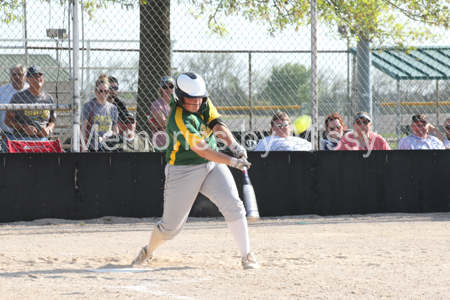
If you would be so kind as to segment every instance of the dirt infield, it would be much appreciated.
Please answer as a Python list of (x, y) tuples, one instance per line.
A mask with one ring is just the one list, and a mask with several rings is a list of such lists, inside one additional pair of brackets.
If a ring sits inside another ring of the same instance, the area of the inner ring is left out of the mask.
[(140, 249), (147, 242), (156, 219), (136, 219), (109, 217), (94, 220), (72, 221), (49, 219), (26, 222), (0, 224), (0, 299), (272, 299), (437, 299), (447, 299), (450, 285), (450, 213), (430, 214), (388, 214), (327, 217), (305, 216), (262, 219), (259, 223), (250, 225), (251, 245), (261, 266), (259, 270), (242, 270), (239, 264), (239, 253), (223, 219), (190, 219), (179, 236), (161, 247), (154, 262), (149, 267), (131, 269), (129, 265)]

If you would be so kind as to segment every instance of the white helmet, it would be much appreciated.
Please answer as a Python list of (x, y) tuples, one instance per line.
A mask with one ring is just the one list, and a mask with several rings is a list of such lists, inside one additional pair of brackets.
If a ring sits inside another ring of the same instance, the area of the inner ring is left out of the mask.
[(202, 104), (207, 101), (208, 93), (206, 89), (206, 85), (204, 79), (199, 75), (195, 73), (191, 72), (187, 72), (179, 75), (175, 83), (174, 97), (177, 102), (183, 107), (184, 103), (184, 98), (203, 98)]

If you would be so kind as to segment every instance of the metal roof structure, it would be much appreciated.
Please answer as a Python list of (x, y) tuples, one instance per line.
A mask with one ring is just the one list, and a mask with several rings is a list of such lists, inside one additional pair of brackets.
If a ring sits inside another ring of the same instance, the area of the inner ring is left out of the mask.
[[(450, 79), (450, 47), (418, 47), (411, 50), (403, 49), (375, 48), (371, 50), (371, 60), (373, 66), (389, 76), (397, 80), (446, 80)], [(351, 53), (356, 56), (356, 49), (351, 47)]]
[[(28, 66), (40, 66), (43, 70), (46, 82), (68, 82), (70, 77), (68, 72), (62, 67), (58, 63), (51, 55), (45, 54), (28, 54)], [(17, 64), (24, 64), (24, 54), (0, 54), (0, 82), (10, 82), (9, 73), (9, 68)]]

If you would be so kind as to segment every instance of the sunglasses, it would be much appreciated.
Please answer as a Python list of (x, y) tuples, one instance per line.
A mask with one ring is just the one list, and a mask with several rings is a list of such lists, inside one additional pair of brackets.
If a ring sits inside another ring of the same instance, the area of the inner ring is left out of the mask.
[(103, 90), (97, 89), (97, 92), (100, 94), (107, 94), (110, 92), (107, 90)]
[(447, 130), (450, 130), (450, 126), (445, 126), (446, 131)]
[(339, 126), (337, 127), (329, 127), (329, 131), (337, 131), (341, 129), (343, 127)]
[(109, 87), (110, 90), (117, 90), (120, 88), (117, 86), (115, 87)]
[(175, 87), (173, 85), (169, 85), (168, 87), (167, 85), (162, 88), (164, 89), (172, 89)]
[(278, 128), (283, 128), (281, 127), (285, 128), (289, 127), (290, 124), (288, 122), (284, 122), (281, 124), (273, 124)]
[(369, 121), (365, 119), (364, 121), (358, 120), (355, 121), (355, 124), (360, 125), (366, 125), (370, 123)]

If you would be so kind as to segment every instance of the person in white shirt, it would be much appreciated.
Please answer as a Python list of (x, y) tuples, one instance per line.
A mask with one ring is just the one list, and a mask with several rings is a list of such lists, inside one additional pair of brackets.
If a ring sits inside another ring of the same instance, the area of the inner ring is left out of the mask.
[[(422, 114), (417, 114), (412, 117), (411, 131), (412, 129), (413, 134), (401, 139), (398, 144), (398, 150), (422, 150), (441, 149), (445, 149), (442, 135), (435, 127), (429, 124), (428, 120), (426, 116)], [(430, 132), (441, 136), (441, 139), (430, 134)]]
[(446, 149), (450, 149), (450, 118), (447, 118), (444, 123), (444, 129), (445, 133), (444, 144)]
[(297, 137), (291, 136), (291, 123), (289, 117), (286, 113), (282, 112), (277, 112), (273, 117), (271, 121), (271, 126), (270, 133), (271, 135), (264, 138), (259, 141), (254, 150), (255, 151), (265, 151), (266, 153), (270, 151), (311, 151), (312, 147), (311, 143), (304, 139)]
[[(20, 64), (16, 64), (10, 68), (10, 80), (11, 82), (1, 87), (0, 88), (0, 104), (9, 104), (12, 96), (19, 92), (23, 91), (29, 88), (29, 84), (26, 82), (26, 67)], [(6, 138), (12, 138), (11, 134), (12, 134), (14, 130), (6, 125), (5, 126), (4, 122), (6, 111), (1, 109), (0, 114), (0, 140), (2, 141), (1, 146), (0, 152), (7, 152), (6, 143)]]

